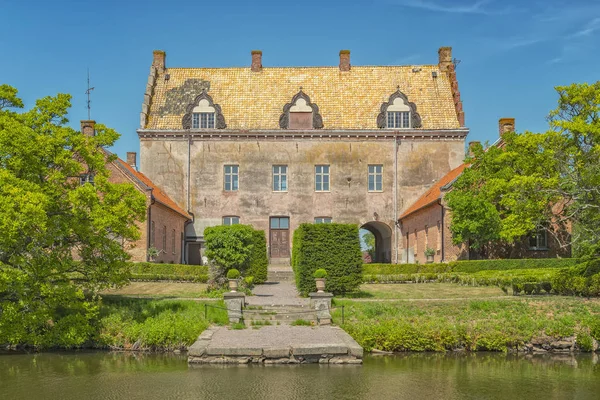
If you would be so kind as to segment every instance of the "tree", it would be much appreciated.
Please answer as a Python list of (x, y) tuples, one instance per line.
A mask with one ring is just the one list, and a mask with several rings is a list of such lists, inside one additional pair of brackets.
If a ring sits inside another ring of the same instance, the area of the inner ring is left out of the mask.
[(366, 251), (367, 251), (371, 258), (372, 259), (376, 258), (375, 257), (375, 253), (376, 241), (374, 234), (368, 231), (362, 235), (362, 242), (364, 243)]
[[(588, 253), (597, 253), (596, 245), (600, 238), (600, 150), (599, 146), (600, 132), (599, 106), (600, 102), (600, 82), (593, 85), (579, 84), (556, 88), (559, 94), (558, 107), (549, 114), (550, 130), (544, 133), (530, 133), (518, 134), (511, 132), (503, 134), (503, 145), (499, 147), (492, 146), (485, 150), (480, 146), (474, 149), (474, 155), (465, 161), (471, 164), (456, 181), (446, 198), (452, 213), (451, 229), (455, 244), (468, 243), (473, 248), (485, 252), (488, 246), (509, 245), (527, 234), (542, 229), (552, 235), (561, 246), (575, 245), (585, 247)], [(570, 223), (576, 227), (573, 235), (565, 235)]]
[(213, 263), (216, 268), (211, 273), (211, 280), (218, 285), (223, 284), (227, 271), (234, 268), (245, 274), (247, 268), (251, 259), (254, 247), (253, 239), (254, 237), (254, 230), (250, 225), (236, 224), (232, 225), (224, 225), (204, 228), (204, 236), (206, 248), (206, 256)]
[[(130, 185), (108, 183), (109, 172), (104, 164), (113, 159), (102, 148), (113, 144), (119, 135), (113, 130), (97, 124), (97, 135), (89, 137), (67, 126), (67, 112), (70, 106), (70, 96), (65, 94), (39, 99), (31, 110), (19, 113), (10, 109), (24, 107), (15, 89), (7, 85), (0, 85), (0, 233), (0, 343), (12, 344), (78, 346), (89, 340), (92, 330), (91, 326), (98, 311), (98, 300), (94, 295), (98, 289), (127, 282), (128, 274), (127, 261), (130, 257), (123, 248), (122, 241), (132, 241), (140, 237), (136, 222), (144, 219), (146, 199)], [(79, 176), (84, 173), (94, 175), (94, 184), (80, 184)]]

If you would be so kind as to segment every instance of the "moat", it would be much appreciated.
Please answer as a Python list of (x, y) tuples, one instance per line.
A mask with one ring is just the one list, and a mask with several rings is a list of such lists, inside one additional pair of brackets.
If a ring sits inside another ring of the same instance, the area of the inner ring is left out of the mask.
[(95, 352), (63, 352), (32, 354), (0, 354), (0, 392), (4, 399), (131, 399), (202, 399), (233, 398), (256, 399), (308, 399), (315, 398), (360, 399), (528, 399), (550, 398), (571, 399), (597, 399), (600, 392), (600, 362), (597, 355), (528, 356), (521, 357), (496, 353), (460, 354), (413, 354), (365, 358), (363, 366), (316, 365), (264, 366), (260, 365), (187, 367), (186, 355)]

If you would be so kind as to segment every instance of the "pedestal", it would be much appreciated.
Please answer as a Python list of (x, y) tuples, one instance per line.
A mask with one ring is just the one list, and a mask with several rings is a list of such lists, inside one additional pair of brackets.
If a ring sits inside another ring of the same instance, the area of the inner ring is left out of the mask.
[(244, 293), (238, 292), (225, 292), (224, 295), (224, 299), (228, 312), (229, 323), (239, 323), (243, 316), (242, 309), (245, 303), (245, 297)]
[(327, 325), (331, 324), (331, 317), (330, 310), (332, 302), (333, 294), (324, 292), (315, 292), (309, 293), (310, 301), (310, 307), (315, 309), (317, 314), (317, 318), (319, 325)]

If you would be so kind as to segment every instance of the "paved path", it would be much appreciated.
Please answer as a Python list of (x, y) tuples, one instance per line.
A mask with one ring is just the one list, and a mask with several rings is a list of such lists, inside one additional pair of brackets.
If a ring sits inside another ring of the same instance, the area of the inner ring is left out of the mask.
[(300, 297), (292, 281), (282, 281), (280, 282), (267, 282), (261, 285), (256, 285), (253, 291), (254, 296), (247, 296), (246, 299), (247, 304), (251, 306), (295, 306), (308, 307), (309, 303), (308, 299)]

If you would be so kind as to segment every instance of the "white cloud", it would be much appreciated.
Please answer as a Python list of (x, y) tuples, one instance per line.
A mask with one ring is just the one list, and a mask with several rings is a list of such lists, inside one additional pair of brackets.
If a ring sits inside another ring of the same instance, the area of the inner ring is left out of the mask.
[(462, 3), (458, 5), (456, 1), (448, 2), (445, 4), (435, 2), (427, 0), (396, 0), (394, 3), (402, 6), (423, 9), (430, 11), (446, 13), (495, 15), (508, 13), (511, 9), (496, 10), (485, 7), (493, 1), (491, 0), (479, 0), (470, 4)]

